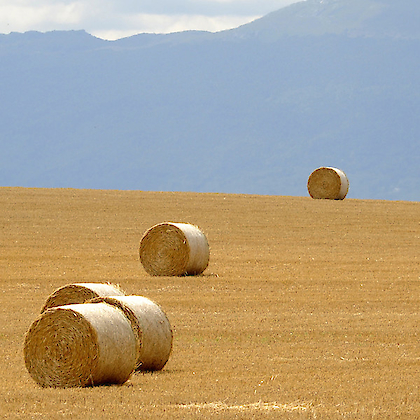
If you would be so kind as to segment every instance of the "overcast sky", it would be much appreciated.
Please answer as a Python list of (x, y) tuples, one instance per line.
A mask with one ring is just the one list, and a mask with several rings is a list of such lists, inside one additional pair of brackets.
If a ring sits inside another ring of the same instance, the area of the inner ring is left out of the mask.
[(111, 40), (146, 32), (157, 33), (167, 33), (193, 29), (210, 31), (214, 32), (239, 26), (249, 22), (268, 13), (302, 0), (0, 0), (0, 33), (7, 34), (11, 32), (22, 32), (33, 30), (44, 32), (54, 30), (73, 30), (84, 29), (89, 33), (98, 37)]

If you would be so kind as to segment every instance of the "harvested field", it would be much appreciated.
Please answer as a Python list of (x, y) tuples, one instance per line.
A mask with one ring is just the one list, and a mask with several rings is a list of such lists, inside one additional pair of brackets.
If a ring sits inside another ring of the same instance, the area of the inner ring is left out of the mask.
[[(284, 197), (241, 195), (50, 189), (0, 188), (0, 279), (1, 289), (0, 358), (4, 377), (0, 389), (0, 417), (6, 419), (108, 419), (120, 416), (129, 419), (183, 419), (187, 418), (260, 419), (418, 419), (420, 415), (420, 334), (420, 203), (364, 200), (314, 200), (309, 197)], [(145, 296), (159, 304), (169, 318), (173, 331), (173, 351), (162, 372), (137, 372), (123, 385), (60, 389), (39, 387), (25, 368), (23, 356), (24, 337), (48, 296), (56, 289), (67, 284), (94, 282), (117, 283), (126, 294)], [(206, 234), (210, 247), (210, 264), (201, 276), (157, 277), (148, 275), (139, 262), (138, 245), (144, 231), (163, 220), (175, 220), (200, 226)]]

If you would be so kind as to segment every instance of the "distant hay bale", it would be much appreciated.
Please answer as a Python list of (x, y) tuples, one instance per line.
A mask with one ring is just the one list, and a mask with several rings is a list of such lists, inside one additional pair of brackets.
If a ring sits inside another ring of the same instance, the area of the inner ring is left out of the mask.
[(24, 354), (26, 368), (33, 379), (40, 385), (44, 387), (80, 387), (104, 384), (122, 384), (129, 378), (135, 367), (137, 352), (137, 343), (130, 322), (121, 310), (105, 303), (92, 304), (84, 303), (51, 308), (44, 312), (34, 321), (25, 337)]
[(131, 323), (135, 335), (138, 342), (138, 354), (136, 366), (136, 370), (147, 371), (161, 370), (168, 361), (172, 348), (173, 335), (170, 323), (166, 315), (159, 305), (145, 297), (139, 296), (119, 296), (115, 297), (106, 297), (93, 299), (91, 302), (105, 302), (122, 310)]
[(348, 193), (349, 185), (348, 179), (345, 173), (339, 169), (331, 167), (320, 167), (311, 173), (307, 185), (308, 191), (311, 197), (315, 199), (326, 199), (343, 200)]
[(207, 268), (209, 261), (209, 247), (206, 236), (197, 226), (185, 223), (175, 223), (169, 222), (158, 224), (147, 230), (141, 239), (139, 253), (141, 263), (148, 274), (155, 276), (169, 276), (196, 275), (200, 274)]
[(53, 307), (61, 306), (71, 304), (80, 304), (96, 297), (115, 296), (120, 296), (124, 294), (117, 285), (114, 285), (102, 283), (74, 283), (62, 287), (56, 290), (49, 296), (42, 309), (41, 312)]

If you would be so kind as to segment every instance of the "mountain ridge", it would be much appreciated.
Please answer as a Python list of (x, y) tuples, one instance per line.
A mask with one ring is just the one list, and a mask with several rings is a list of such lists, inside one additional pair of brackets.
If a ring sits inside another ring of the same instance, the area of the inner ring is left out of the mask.
[(191, 30), (164, 34), (156, 33), (142, 33), (110, 41), (95, 37), (84, 30), (76, 30), (62, 31), (58, 30), (45, 32), (29, 31), (24, 33), (12, 32), (8, 35), (0, 33), (0, 42), (6, 38), (23, 39), (33, 35), (41, 41), (49, 38), (54, 35), (57, 41), (62, 43), (71, 37), (72, 45), (78, 39), (80, 46), (93, 45), (98, 45), (101, 41), (103, 46), (127, 45), (134, 46), (154, 45), (168, 42), (179, 43), (215, 39), (242, 38), (246, 35), (272, 41), (282, 36), (311, 36), (331, 34), (340, 34), (352, 37), (362, 36), (413, 39), (420, 39), (420, 27), (416, 24), (420, 18), (420, 3), (412, 0), (403, 0), (396, 5), (395, 1), (387, 0), (304, 0), (281, 8), (253, 21), (236, 28), (214, 32)]

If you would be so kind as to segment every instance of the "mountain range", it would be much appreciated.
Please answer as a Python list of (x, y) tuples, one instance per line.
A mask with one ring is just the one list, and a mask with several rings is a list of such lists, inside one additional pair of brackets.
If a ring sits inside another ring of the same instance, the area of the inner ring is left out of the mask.
[(0, 186), (211, 192), (307, 196), (306, 182), (311, 172), (321, 166), (334, 166), (346, 172), (350, 183), (348, 198), (420, 201), (420, 121), (420, 25), (420, 3), (410, 0), (306, 0), (283, 8), (235, 29), (215, 33), (192, 31), (169, 34), (141, 34), (114, 41), (105, 41), (82, 31), (65, 31), (13, 33), (0, 35)]

